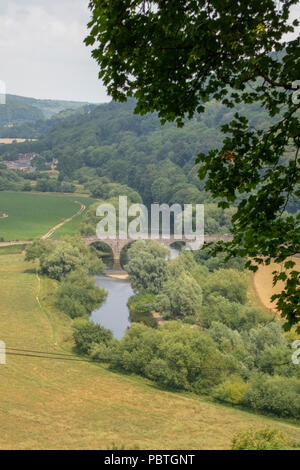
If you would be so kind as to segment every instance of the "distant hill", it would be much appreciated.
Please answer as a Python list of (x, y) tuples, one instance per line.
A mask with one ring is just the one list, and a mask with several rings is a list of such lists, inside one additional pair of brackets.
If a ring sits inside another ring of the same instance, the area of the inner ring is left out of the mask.
[[(93, 108), (85, 107), (78, 110), (65, 117), (57, 115), (49, 121), (42, 121), (38, 136), (33, 129), (19, 129), (19, 135), (1, 135), (6, 137), (38, 138), (37, 142), (13, 145), (0, 150), (1, 159), (15, 159), (20, 152), (37, 152), (48, 161), (58, 159), (58, 168), (62, 178), (77, 180), (86, 184), (86, 190), (91, 186), (88, 182), (98, 187), (102, 184), (99, 178), (105, 177), (114, 182), (129, 186), (140, 194), (145, 204), (156, 202), (164, 202), (169, 204), (190, 202), (197, 203), (207, 202), (208, 196), (203, 191), (203, 183), (198, 179), (194, 161), (200, 152), (206, 153), (212, 148), (221, 145), (223, 137), (219, 128), (232, 117), (236, 111), (244, 112), (244, 109), (229, 110), (213, 100), (207, 104), (207, 112), (203, 115), (196, 115), (194, 119), (187, 121), (185, 127), (179, 130), (173, 122), (162, 126), (156, 114), (139, 115), (134, 113), (135, 101), (132, 99), (125, 103), (106, 103)], [(255, 126), (263, 123), (267, 117), (258, 105), (252, 105), (248, 111), (251, 125)]]
[[(212, 149), (221, 146), (224, 137), (220, 129), (222, 125), (231, 120), (236, 112), (248, 116), (250, 127), (263, 128), (270, 125), (270, 119), (258, 104), (246, 105), (241, 104), (232, 110), (212, 100), (206, 105), (206, 112), (187, 121), (181, 130), (173, 123), (168, 123), (162, 126), (156, 114), (139, 115), (134, 113), (135, 101), (131, 99), (124, 103), (111, 102), (96, 106), (92, 105), (62, 112), (49, 119), (3, 129), (11, 135), (3, 134), (0, 128), (0, 137), (38, 139), (33, 142), (5, 145), (0, 146), (0, 160), (16, 160), (19, 153), (38, 153), (45, 162), (50, 162), (54, 159), (58, 160), (57, 169), (60, 173), (60, 180), (71, 181), (84, 185), (84, 189), (95, 197), (103, 197), (103, 185), (108, 181), (127, 186), (138, 192), (145, 204), (149, 205), (154, 202), (166, 203), (170, 205), (191, 203), (198, 204), (206, 203), (207, 233), (220, 233), (221, 228), (227, 234), (229, 218), (223, 217), (212, 198), (204, 189), (204, 181), (200, 181), (197, 175), (196, 157), (200, 152), (207, 153)], [(291, 212), (297, 212), (300, 203), (291, 199), (287, 208)]]
[(74, 110), (87, 105), (90, 103), (84, 102), (54, 100), (42, 100), (7, 94), (6, 99), (6, 104), (0, 106), (0, 127), (7, 126), (12, 126), (26, 122), (34, 122), (50, 118), (63, 111), (70, 110)]

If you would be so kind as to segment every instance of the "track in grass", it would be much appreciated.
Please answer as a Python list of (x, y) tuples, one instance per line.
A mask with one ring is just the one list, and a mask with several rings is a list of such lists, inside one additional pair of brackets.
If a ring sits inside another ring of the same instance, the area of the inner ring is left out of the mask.
[[(55, 226), (59, 226), (65, 219), (72, 218), (78, 211), (78, 203), (88, 207), (96, 200), (88, 197), (74, 195), (34, 193), (4, 191), (0, 193), (0, 214), (7, 214), (8, 217), (0, 218), (0, 238), (10, 241), (17, 240), (29, 240), (35, 238), (39, 238), (48, 232)], [(82, 215), (84, 210), (78, 216), (69, 221), (63, 226), (59, 227), (54, 236), (65, 234), (73, 235), (78, 233)]]

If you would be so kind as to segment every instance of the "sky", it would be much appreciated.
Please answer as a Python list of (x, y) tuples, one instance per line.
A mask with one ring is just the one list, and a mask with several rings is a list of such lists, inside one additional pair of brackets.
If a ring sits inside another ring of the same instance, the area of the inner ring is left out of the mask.
[[(95, 61), (91, 58), (90, 49), (83, 44), (83, 40), (86, 36), (90, 12), (88, 8), (89, 0), (0, 0), (0, 79), (6, 83), (6, 93), (44, 99), (57, 99), (83, 101), (98, 103), (110, 101), (105, 89), (98, 77), (98, 67)], [(300, 3), (293, 7), (292, 18), (300, 18)]]
[(110, 101), (105, 89), (98, 77), (98, 68), (95, 60), (91, 58), (91, 50), (82, 43), (88, 31), (87, 26), (91, 14), (88, 8), (88, 0), (0, 0), (0, 79), (6, 83), (6, 93), (44, 99), (57, 99), (94, 102), (98, 103)]

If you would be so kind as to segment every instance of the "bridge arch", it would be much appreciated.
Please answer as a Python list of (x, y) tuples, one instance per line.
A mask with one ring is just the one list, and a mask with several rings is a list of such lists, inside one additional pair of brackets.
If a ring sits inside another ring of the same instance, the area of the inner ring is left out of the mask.
[(114, 260), (120, 260), (120, 254), (124, 247), (134, 241), (135, 240), (129, 239), (118, 239), (120, 238), (112, 239), (100, 239), (96, 237), (85, 237), (82, 239), (87, 246), (93, 245), (95, 243), (99, 242), (104, 243), (111, 249), (113, 256)]
[(114, 254), (112, 249), (109, 244), (108, 244), (104, 241), (99, 240), (89, 244), (91, 245), (88, 245), (93, 248), (95, 251), (96, 256), (97, 256), (103, 260), (107, 267), (113, 267), (114, 261)]
[[(115, 261), (120, 262), (120, 255), (123, 249), (129, 244), (137, 240), (131, 238), (121, 239), (118, 238), (114, 239), (100, 239), (95, 236), (88, 237), (83, 237), (82, 240), (86, 245), (90, 245), (96, 242), (103, 242), (111, 248), (113, 255)], [(167, 238), (162, 238), (156, 239), (157, 242), (167, 247), (168, 247), (176, 242), (184, 242), (188, 246), (191, 241), (185, 238), (184, 236), (180, 239), (175, 239), (172, 235)], [(232, 240), (232, 236), (228, 234), (222, 235), (217, 234), (215, 235), (205, 235), (205, 242), (216, 241), (221, 240), (228, 241)], [(144, 238), (147, 239), (147, 237)]]

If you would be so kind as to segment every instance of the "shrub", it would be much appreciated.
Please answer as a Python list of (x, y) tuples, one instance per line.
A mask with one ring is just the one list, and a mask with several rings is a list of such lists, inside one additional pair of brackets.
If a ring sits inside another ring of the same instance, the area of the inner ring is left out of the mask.
[(152, 313), (154, 309), (155, 303), (155, 295), (145, 292), (132, 296), (128, 301), (128, 306), (130, 310), (130, 317), (132, 322), (142, 322), (146, 325), (156, 327), (156, 321), (153, 317)]
[(285, 438), (281, 432), (277, 430), (273, 429), (266, 428), (261, 430), (255, 431), (246, 431), (238, 433), (233, 439), (232, 444), (232, 450), (283, 450), (287, 448), (287, 444)]
[(205, 297), (212, 293), (215, 295), (219, 295), (226, 298), (232, 302), (235, 302), (243, 304), (247, 303), (247, 291), (248, 287), (247, 278), (246, 274), (236, 270), (232, 269), (221, 269), (214, 272), (209, 276), (207, 280), (202, 286)]
[(196, 320), (199, 318), (202, 306), (202, 290), (193, 277), (183, 271), (177, 278), (170, 278), (166, 284), (164, 285), (161, 293), (157, 297), (156, 307), (159, 312), (168, 317), (173, 316), (177, 316), (183, 318), (187, 316), (189, 317), (193, 316)]
[(82, 316), (88, 316), (97, 308), (101, 305), (107, 294), (105, 290), (99, 287), (94, 285), (94, 280), (87, 275), (84, 271), (74, 271), (65, 278), (57, 290), (56, 297), (56, 306), (72, 318), (76, 318)]
[(231, 366), (230, 362), (217, 350), (216, 344), (210, 337), (200, 330), (184, 326), (178, 322), (168, 322), (156, 329), (152, 329), (136, 323), (126, 333), (120, 342), (118, 351), (113, 360), (113, 365), (121, 369), (143, 375), (163, 385), (176, 389), (192, 390), (199, 393), (206, 393), (211, 387), (220, 383)]
[(244, 393), (247, 388), (247, 384), (238, 376), (233, 376), (227, 380), (213, 389), (212, 395), (218, 401), (230, 403), (236, 405), (240, 404), (242, 401)]
[(80, 353), (86, 354), (90, 353), (93, 345), (98, 344), (102, 344), (106, 346), (112, 341), (113, 337), (112, 332), (99, 325), (84, 319), (79, 319), (74, 322), (73, 326), (74, 330), (73, 336), (75, 341), (76, 347)]
[(249, 386), (246, 390), (243, 397), (242, 403), (246, 406), (255, 410), (273, 414), (281, 417), (300, 418), (300, 392), (299, 381), (293, 378), (292, 379), (280, 377), (279, 376), (271, 377), (268, 374), (256, 373), (249, 382)]
[(207, 328), (211, 326), (212, 322), (220, 322), (232, 329), (240, 330), (248, 330), (262, 323), (266, 323), (270, 321), (270, 317), (258, 308), (241, 304), (237, 302), (233, 302), (219, 295), (211, 294), (204, 298), (205, 304), (203, 307), (203, 312), (201, 316), (201, 324)]

